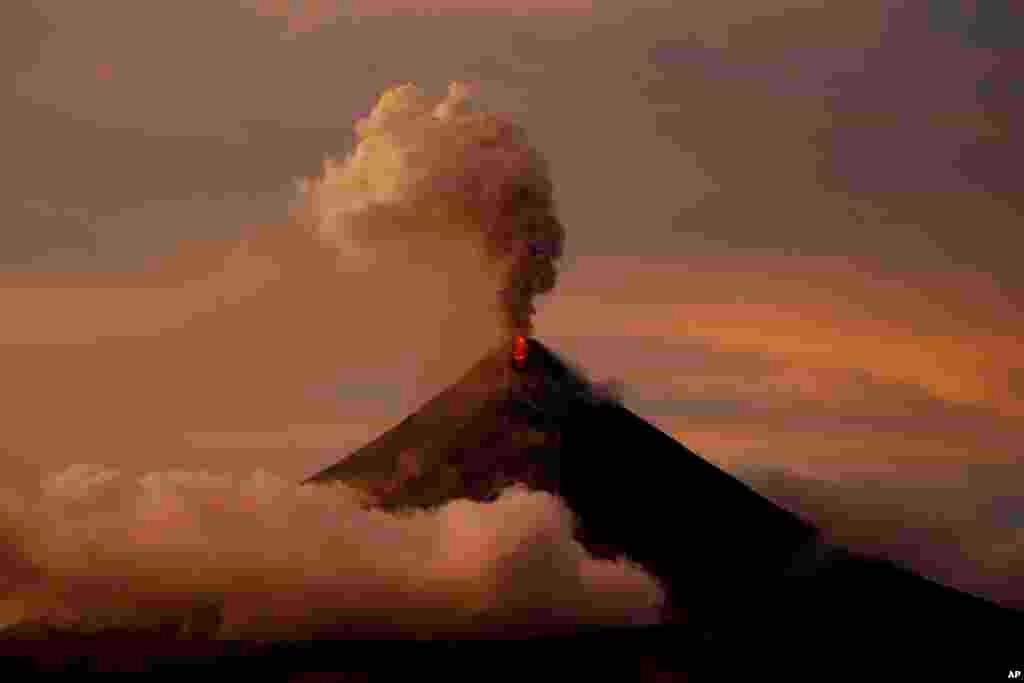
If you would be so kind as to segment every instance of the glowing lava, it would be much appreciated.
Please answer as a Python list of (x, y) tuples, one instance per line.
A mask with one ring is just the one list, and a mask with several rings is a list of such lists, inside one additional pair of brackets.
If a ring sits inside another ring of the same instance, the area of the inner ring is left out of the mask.
[(513, 350), (513, 359), (518, 367), (522, 367), (526, 360), (528, 351), (527, 340), (523, 335), (515, 336)]

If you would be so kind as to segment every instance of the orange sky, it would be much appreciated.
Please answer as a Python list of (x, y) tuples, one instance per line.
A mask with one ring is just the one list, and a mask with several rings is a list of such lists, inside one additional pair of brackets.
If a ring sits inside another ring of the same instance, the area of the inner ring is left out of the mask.
[[(404, 2), (438, 12), (431, 19), (381, 17), (403, 3), (245, 1), (192, 8), (176, 3), (119, 6), (116, 18), (88, 3), (21, 5), (5, 44), (16, 89), (4, 99), (7, 203), (0, 205), (0, 367), (9, 390), (0, 401), (10, 417), (3, 444), (12, 463), (47, 469), (85, 458), (150, 467), (186, 462), (235, 467), (255, 461), (297, 476), (384, 428), (470, 362), (487, 335), (473, 329), (475, 298), (429, 278), (430, 263), (377, 280), (376, 303), (351, 279), (333, 273), (324, 255), (281, 230), (297, 177), (316, 173), (324, 155), (339, 155), (351, 144), (351, 125), (389, 84), (414, 80), (436, 90), (454, 78), (473, 81), (488, 106), (516, 117), (549, 160), (567, 237), (564, 275), (538, 317), (537, 334), (598, 375), (619, 375), (633, 391), (632, 407), (714, 460), (857, 469), (871, 463), (1018, 461), (1023, 403), (1020, 356), (1019, 191), (1001, 179), (1020, 156), (1019, 101), (1000, 96), (1019, 69), (1009, 51), (965, 48), (954, 21), (932, 22), (921, 7), (889, 11), (882, 3), (680, 3), (545, 3), (546, 13), (530, 3)], [(408, 306), (409, 282), (420, 298), (437, 306)]]
[[(114, 273), (8, 273), (0, 277), (0, 298), (7, 323), (0, 334), (8, 454), (45, 470), (88, 460), (142, 468), (185, 465), (232, 469), (265, 466), (295, 478), (398, 421), (414, 404), (456, 377), (487, 346), (459, 327), (465, 349), (416, 385), (417, 364), (440, 352), (431, 322), (440, 292), (429, 294), (429, 279), (416, 280), (418, 317), (402, 307), (404, 282), (361, 305), (342, 294), (346, 279), (333, 270), (329, 254), (290, 225), (251, 230), (249, 240), (186, 243), (149, 271)], [(626, 404), (714, 461), (729, 465), (750, 460), (826, 471), (916, 464), (926, 471), (952, 461), (1006, 461), (1015, 457), (1022, 403), (1007, 384), (1019, 327), (988, 278), (980, 275), (939, 278), (929, 275), (871, 273), (840, 260), (743, 257), (652, 262), (610, 257), (577, 259), (538, 317), (538, 335), (601, 379), (614, 373), (631, 387)], [(422, 349), (408, 338), (421, 331)], [(469, 314), (456, 326), (474, 324)]]
[[(864, 369), (880, 380), (918, 384), (938, 399), (982, 405), (1007, 416), (1024, 416), (1024, 397), (1014, 395), (1008, 380), (1024, 330), (1013, 305), (985, 273), (936, 273), (888, 272), (845, 258), (734, 257), (690, 258), (672, 262), (610, 257), (584, 259), (578, 276), (568, 275), (550, 312), (552, 324), (566, 329), (563, 316), (574, 316), (596, 332), (603, 323), (632, 336), (669, 336), (704, 339), (724, 349), (748, 349), (816, 369)], [(612, 282), (600, 275), (607, 272), (630, 273), (626, 281)], [(581, 282), (589, 273), (593, 282)]]
[[(1018, 460), (1024, 400), (1020, 392), (1016, 351), (1024, 334), (1013, 305), (986, 274), (893, 272), (851, 259), (736, 255), (731, 257), (643, 260), (625, 257), (579, 258), (539, 317), (540, 330), (572, 351), (597, 374), (617, 374), (633, 387), (634, 408), (713, 460), (731, 464), (765, 460), (809, 471), (849, 472), (906, 468), (919, 474), (949, 470), (952, 463)], [(616, 350), (609, 337), (634, 339)], [(600, 348), (588, 337), (602, 339)]]
[[(250, 476), (258, 468), (297, 482), (377, 436), (456, 378), (495, 343), (494, 285), (473, 247), (444, 238), (435, 224), (379, 250), (325, 247), (295, 220), (297, 183), (353, 150), (353, 128), (388, 86), (413, 82), (439, 97), (451, 81), (472, 83), (482, 105), (517, 122), (550, 165), (557, 214), (567, 233), (560, 279), (536, 316), (536, 337), (599, 380), (622, 379), (627, 407), (770, 497), (802, 501), (816, 524), (843, 537), (901, 548), (890, 556), (946, 582), (1018, 605), (1024, 490), (1024, 315), (1021, 161), (1024, 157), (1023, 51), (1010, 47), (999, 3), (973, 17), (951, 3), (881, 1), (493, 0), (239, 0), (235, 2), (56, 2), (8, 2), (0, 29), (0, 67), (14, 87), (0, 91), (0, 179), (0, 487), (29, 491), (46, 475), (80, 462), (135, 473), (180, 469)], [(265, 553), (260, 525), (246, 523), (238, 538)], [(530, 516), (512, 504), (501, 524)], [(321, 529), (310, 523), (306, 537), (319, 549)], [(382, 547), (371, 524), (366, 547)], [(302, 538), (286, 529), (282, 547)], [(461, 557), (442, 543), (439, 556)]]

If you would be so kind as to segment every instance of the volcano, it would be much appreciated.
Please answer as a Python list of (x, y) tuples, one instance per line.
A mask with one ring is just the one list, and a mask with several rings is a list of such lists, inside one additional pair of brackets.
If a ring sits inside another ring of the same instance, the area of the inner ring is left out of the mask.
[(523, 354), (501, 348), (480, 360), (463, 377), (388, 432), (307, 480), (307, 484), (342, 481), (369, 494), (377, 505), (389, 509), (436, 506), (457, 498), (492, 500), (505, 487), (517, 483), (562, 497), (579, 518), (578, 538), (593, 555), (605, 558), (624, 556), (644, 566), (672, 591), (674, 585), (699, 586), (684, 602), (671, 595), (666, 617), (674, 621), (686, 618), (683, 612), (721, 613), (722, 601), (739, 599), (738, 586), (756, 593), (758, 578), (778, 574), (802, 548), (815, 544), (815, 528), (764, 498), (623, 407), (614, 397), (591, 384), (580, 371), (531, 338)]
[[(558, 495), (577, 516), (576, 538), (591, 554), (603, 558), (628, 558), (660, 580), (667, 601), (659, 625), (618, 627), (582, 626), (572, 634), (523, 638), (514, 633), (450, 640), (372, 640), (356, 635), (299, 641), (241, 642), (198, 637), (171, 621), (148, 630), (93, 636), (31, 623), (0, 636), (0, 656), (21, 671), (146, 669), (186, 674), (194, 670), (241, 678), (315, 671), (384, 672), (407, 676), (409, 667), (479, 680), (494, 670), (478, 662), (498, 662), (504, 674), (578, 677), (591, 668), (624, 680), (816, 680), (856, 670), (866, 680), (894, 680), (897, 671), (952, 680), (986, 680), (1024, 668), (1018, 637), (1024, 632), (1024, 615), (926, 579), (898, 565), (830, 544), (812, 523), (762, 496), (624, 407), (614, 394), (590, 383), (583, 372), (536, 340), (527, 338), (484, 356), (462, 377), (393, 428), (304, 482), (312, 487), (340, 482), (365, 492), (369, 505), (392, 510), (432, 508), (457, 499), (492, 501), (513, 484)], [(216, 606), (198, 615), (212, 634), (218, 627)]]
[(363, 490), (384, 508), (432, 507), (460, 497), (486, 502), (514, 482), (561, 496), (578, 518), (577, 538), (592, 554), (605, 558), (625, 556), (656, 576), (667, 589), (666, 625), (685, 625), (691, 637), (728, 644), (778, 661), (777, 650), (797, 658), (809, 651), (851, 652), (865, 649), (918, 644), (929, 652), (948, 646), (946, 653), (972, 654), (1012, 647), (1010, 633), (1024, 633), (1024, 615), (927, 579), (891, 562), (858, 554), (827, 542), (813, 524), (765, 498), (624, 407), (616, 398), (589, 382), (582, 372), (538, 341), (530, 338), (525, 345), (499, 349), (482, 359), (461, 378), (392, 429), (306, 481), (311, 484), (340, 481)]

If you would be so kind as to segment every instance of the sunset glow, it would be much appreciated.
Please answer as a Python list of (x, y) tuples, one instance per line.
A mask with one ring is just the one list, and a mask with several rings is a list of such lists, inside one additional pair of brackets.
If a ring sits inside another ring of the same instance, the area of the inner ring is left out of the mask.
[[(494, 507), (457, 504), (408, 524), (362, 510), (362, 501), (306, 497), (297, 482), (386, 433), (493, 355), (503, 380), (530, 381), (551, 350), (638, 416), (767, 496), (804, 494), (816, 521), (856, 538), (885, 537), (904, 554), (892, 557), (999, 600), (1024, 602), (1024, 465), (1024, 274), (1020, 159), (1024, 159), (1024, 65), (1009, 10), (953, 11), (956, 3), (607, 1), (575, 0), (238, 0), (231, 2), (10, 2), (3, 49), (12, 87), (0, 96), (6, 124), (0, 247), (0, 539), (19, 521), (53, 535), (21, 533), (88, 578), (78, 541), (107, 533), (106, 562), (136, 578), (127, 545), (159, 550), (184, 569), (213, 566), (201, 539), (219, 538), (248, 562), (293, 587), (306, 580), (302, 564), (261, 551), (261, 527), (296, 558), (313, 557), (323, 536), (291, 536), (286, 527), (340, 510), (365, 532), (330, 536), (309, 598), (380, 593), (387, 608), (404, 605), (422, 578), (430, 607), (470, 611), (494, 603), (505, 568), (495, 555), (528, 539), (524, 558), (555, 557), (573, 582), (591, 573), (647, 606), (657, 595), (645, 574), (580, 556), (570, 542), (571, 519), (555, 499), (515, 494)], [(596, 442), (584, 461), (628, 468), (632, 452)], [(511, 600), (544, 594), (532, 580), (516, 581)], [(236, 576), (226, 569), (206, 588), (229, 591)], [(395, 467), (419, 473), (412, 443)], [(51, 484), (49, 510), (25, 502)], [(459, 473), (427, 467), (441, 489)], [(231, 526), (235, 513), (264, 515), (257, 524)], [(409, 553), (398, 561), (380, 550), (392, 542)]]

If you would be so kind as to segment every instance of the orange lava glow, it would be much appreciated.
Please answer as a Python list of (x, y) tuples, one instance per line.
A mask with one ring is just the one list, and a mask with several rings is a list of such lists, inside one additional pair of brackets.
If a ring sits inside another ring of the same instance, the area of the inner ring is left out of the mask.
[(520, 335), (515, 337), (513, 352), (513, 358), (518, 366), (522, 366), (527, 358), (527, 341), (525, 337)]

